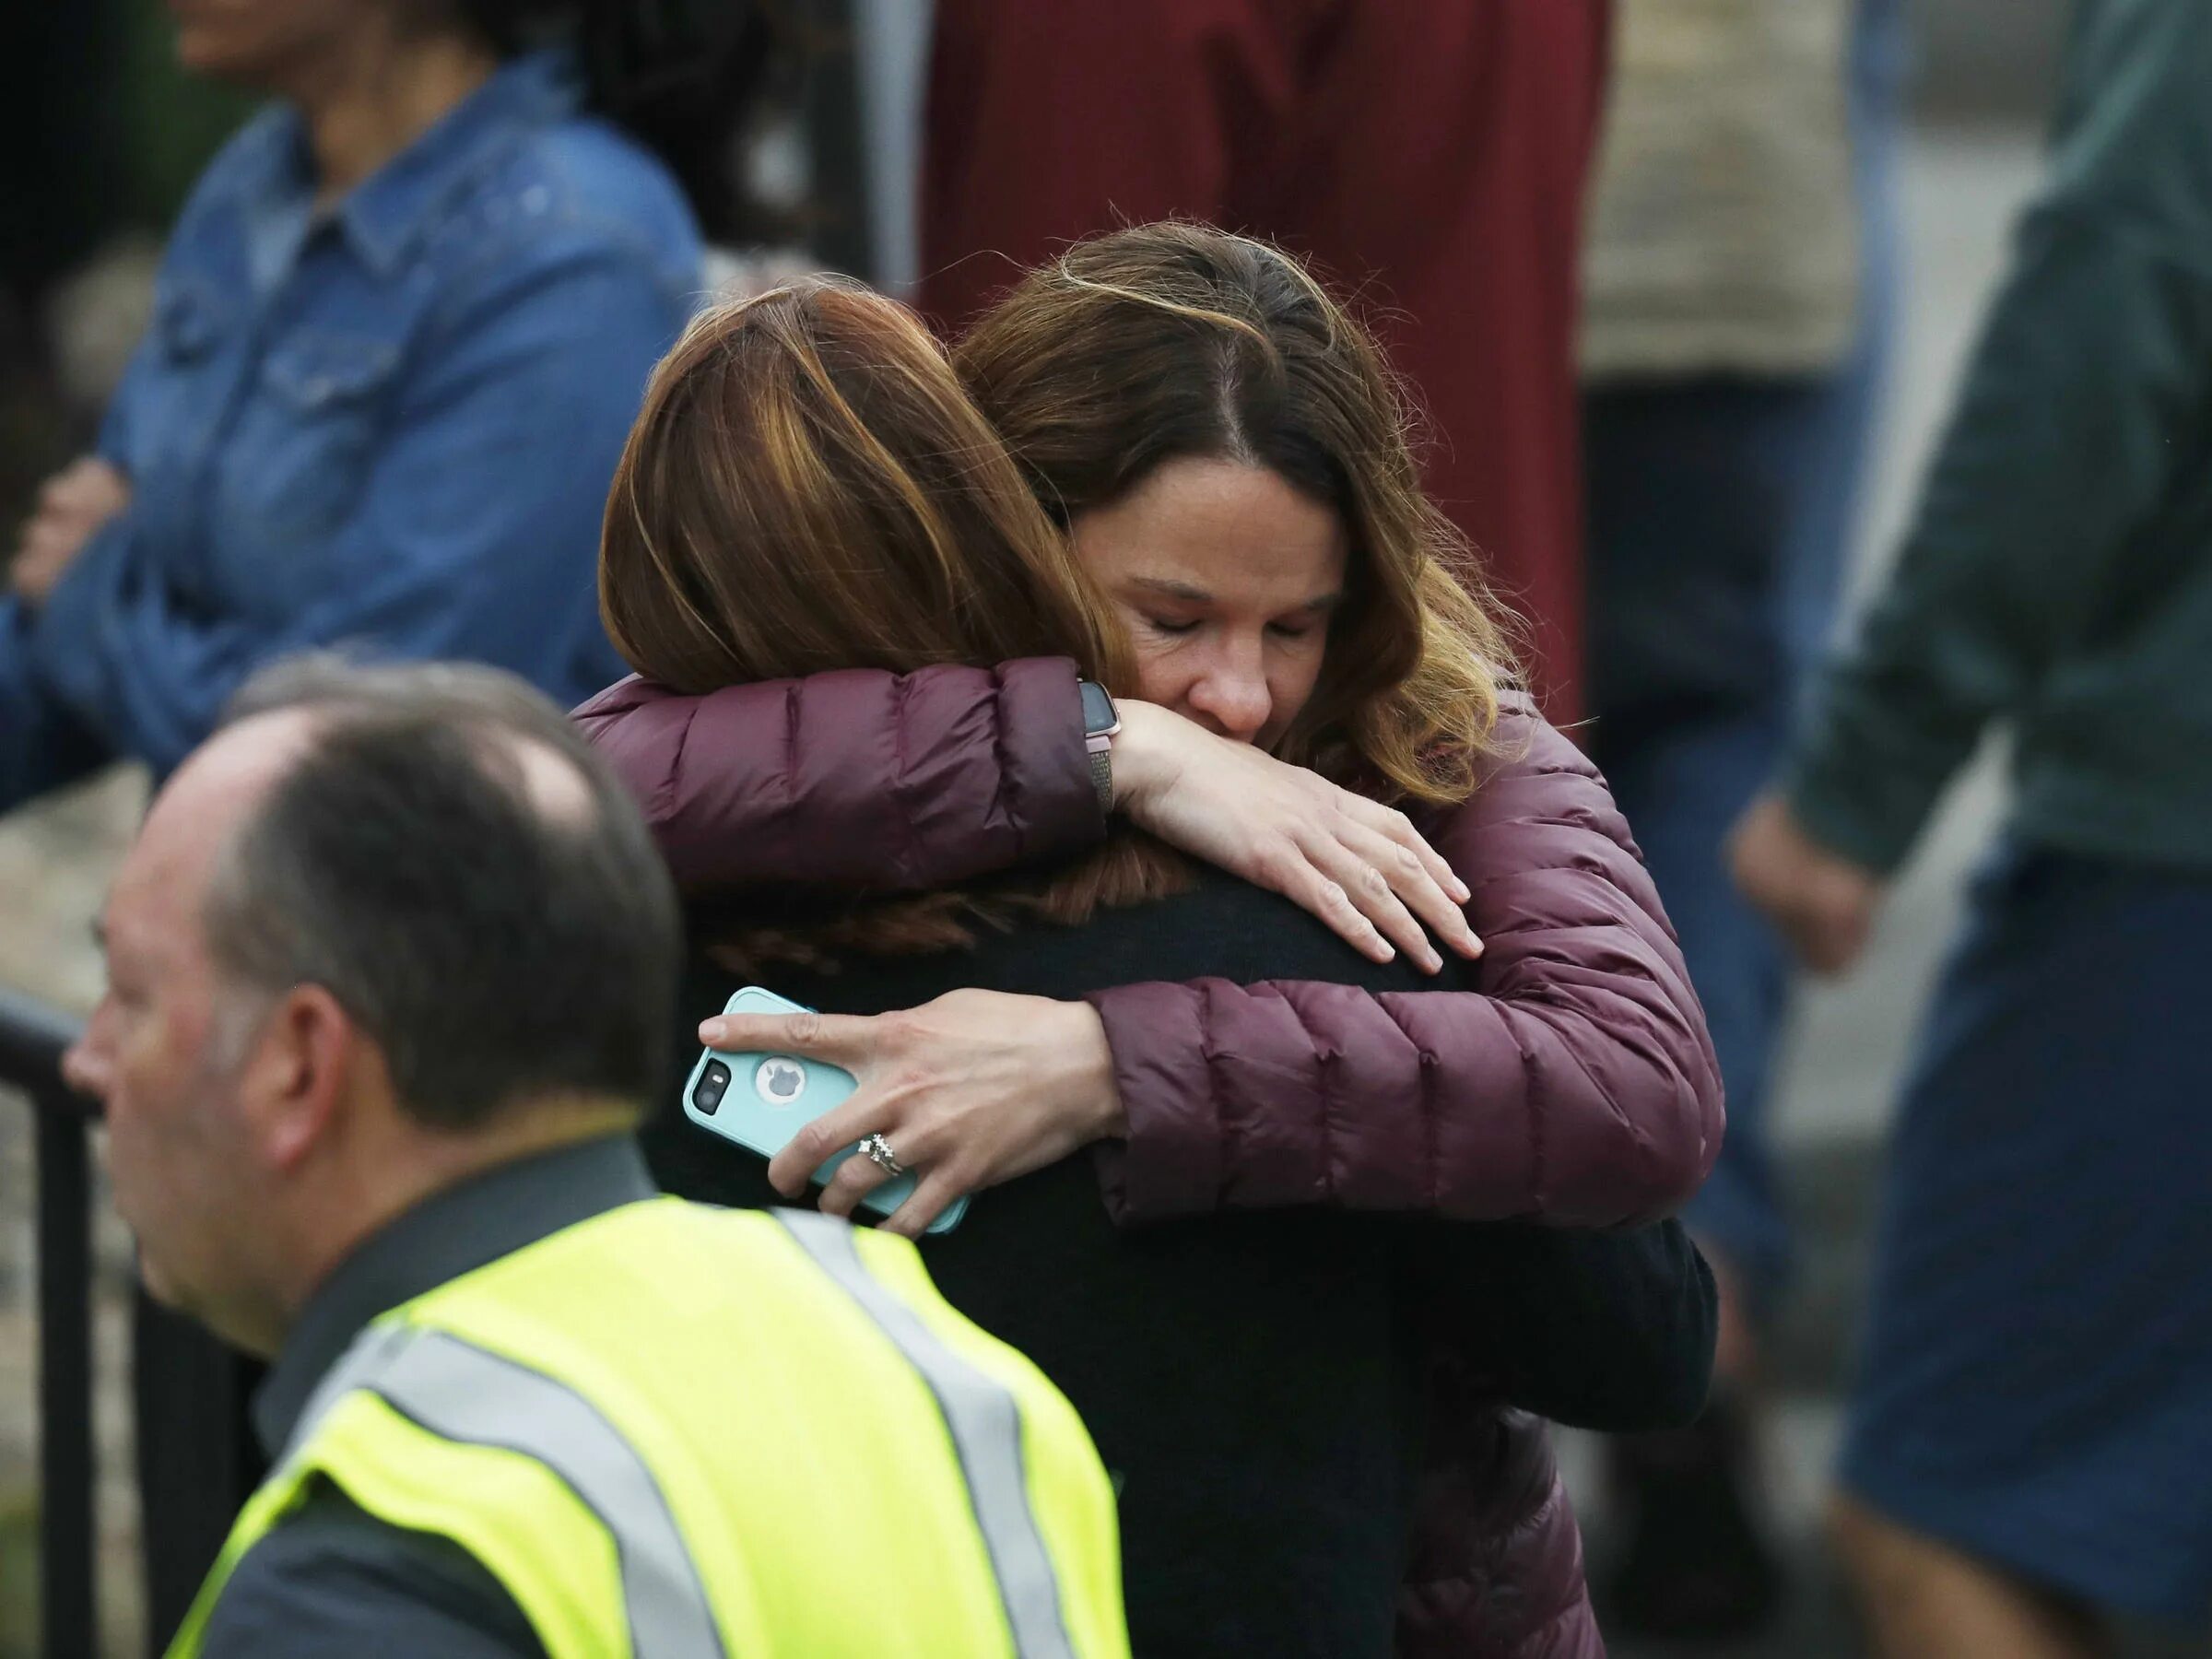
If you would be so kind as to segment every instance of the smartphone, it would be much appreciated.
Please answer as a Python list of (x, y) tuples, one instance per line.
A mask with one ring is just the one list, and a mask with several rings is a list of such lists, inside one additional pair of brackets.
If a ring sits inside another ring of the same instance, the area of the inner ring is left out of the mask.
[[(769, 1053), (737, 1053), (705, 1049), (684, 1086), (683, 1108), (696, 1125), (771, 1159), (806, 1124), (843, 1102), (857, 1088), (856, 1079), (842, 1068), (800, 1056)], [(812, 1011), (763, 988), (749, 985), (735, 992), (724, 1006), (726, 1014), (780, 1015)], [(911, 1172), (874, 1187), (860, 1199), (860, 1207), (888, 1216), (914, 1191), (917, 1178)], [(932, 1235), (949, 1231), (964, 1216), (970, 1199), (964, 1194), (955, 1199), (925, 1230)], [(840, 1151), (812, 1174), (816, 1185), (826, 1184), (841, 1164), (859, 1152), (857, 1145)]]

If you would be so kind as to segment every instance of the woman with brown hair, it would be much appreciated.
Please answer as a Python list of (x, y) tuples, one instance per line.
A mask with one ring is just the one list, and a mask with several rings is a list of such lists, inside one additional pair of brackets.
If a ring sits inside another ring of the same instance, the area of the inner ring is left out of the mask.
[[(810, 1019), (775, 1030), (774, 1045), (847, 1060), (869, 1084), (873, 1059), (840, 1038), (891, 1027), (967, 1059), (957, 1098), (979, 1103), (938, 1132), (995, 1135), (997, 1190), (929, 1251), (948, 1295), (1041, 1359), (1124, 1465), (1131, 1603), (1143, 1650), (1382, 1652), (1406, 1540), (1409, 1386), (1433, 1359), (1448, 1384), (1429, 1417), (1430, 1450), (1448, 1471), (1428, 1495), (1401, 1636), (1409, 1650), (1448, 1638), (1461, 1653), (1594, 1652), (1571, 1528), (1539, 1429), (1497, 1407), (1503, 1397), (1612, 1428), (1693, 1408), (1710, 1341), (1703, 1276), (1671, 1228), (1601, 1238), (1543, 1230), (1394, 1226), (1308, 1213), (1116, 1235), (1073, 1153), (1127, 1117), (1128, 1153), (1108, 1181), (1166, 1175), (1185, 1212), (1218, 1208), (1207, 1135), (1261, 1177), (1240, 1198), (1610, 1220), (1677, 1196), (1591, 1147), (1574, 1090), (1624, 1088), (1617, 1118), (1647, 1147), (1711, 1106), (1700, 1029), (1652, 900), (1593, 776), (1553, 737), (1530, 759), (1429, 757), (1425, 739), (1402, 746), (1432, 794), (1465, 777), (1525, 858), (1532, 825), (1578, 861), (1571, 906), (1498, 873), (1509, 961), (1501, 990), (1428, 991), (1408, 963), (1361, 963), (1280, 902), (1124, 837), (1067, 878), (853, 909), (826, 888), (968, 879), (982, 865), (1066, 848), (1100, 827), (1079, 735), (1076, 669), (1115, 677), (1112, 633), (1030, 641), (1035, 607), (964, 655), (950, 641), (1014, 572), (1076, 571), (1049, 523), (962, 499), (996, 490), (1005, 457), (994, 435), (914, 391), (930, 374), (915, 333), (826, 337), (832, 289), (805, 297), (812, 324), (777, 335), (782, 365), (702, 324), (657, 377), (610, 508), (605, 578), (609, 623), (635, 663), (666, 685), (626, 681), (581, 712), (644, 796), (681, 875), (717, 865), (722, 881), (694, 882), (695, 917), (778, 989), (830, 1008), (883, 1009), (966, 986), (888, 1022)], [(1429, 647), (1364, 625), (1390, 608), (1420, 624), (1422, 578), (1375, 577), (1311, 518), (1295, 605), (1307, 625), (1235, 616), (1188, 626), (1234, 656), (1257, 633), (1273, 690), (1260, 720), (1213, 702), (1223, 675), (1192, 674), (1175, 698), (1228, 733), (1335, 752), (1329, 726), (1296, 735), (1306, 689), (1370, 682), (1293, 641), (1334, 605), (1366, 654), (1416, 664)], [(1149, 758), (1200, 773), (1157, 788), (1153, 823), (1234, 863), (1259, 843), (1219, 833), (1244, 810), (1280, 825), (1303, 811), (1343, 850), (1378, 824), (1338, 806), (1339, 791), (1165, 712), (1130, 704), (1114, 787), (1147, 771), (1137, 733), (1183, 731)], [(1239, 995), (1290, 1012), (1217, 1051), (1232, 1111), (1194, 1135), (1182, 1091), (1210, 1053), (1184, 1018), (1103, 1053), (1099, 1015), (1118, 986), (1146, 994)], [(677, 1123), (654, 1149), (680, 1191), (767, 1199), (754, 1166)], [(1540, 1003), (1523, 1058), (1453, 1032), (1453, 1016), (1514, 994)], [(1409, 1063), (1355, 1028), (1328, 1053), (1295, 1021), (1335, 1022), (1363, 1005), (1436, 1053)], [(826, 669), (818, 626), (856, 601), (838, 673), (766, 687), (726, 682)], [(1177, 671), (1173, 628), (1136, 644), (1138, 687)], [(1567, 1105), (1553, 1145), (1523, 1126), (1538, 1079)], [(1464, 660), (1431, 683), (1463, 688), (1477, 741), (1489, 682)], [(1138, 1058), (1107, 1112), (1084, 1106), (1095, 1049), (1109, 1096), (1120, 1059)], [(1192, 605), (1195, 583), (1135, 571), (1136, 590)], [(1071, 648), (990, 671), (924, 664)], [(851, 810), (836, 832), (866, 843), (875, 869), (810, 827)], [(1388, 384), (1372, 355), (1331, 397)], [(928, 1105), (920, 1066), (888, 1090), (898, 1103)], [(1144, 1142), (1138, 1102), (1164, 1106), (1165, 1143)], [(1420, 531), (1415, 495), (1371, 523)], [(968, 935), (959, 955), (885, 957)], [(1221, 813), (1219, 770), (1247, 799)], [(943, 1171), (921, 1160), (927, 1206)], [(702, 1012), (732, 981), (700, 985)]]
[[(1100, 731), (1067, 656), (772, 687), (651, 673), (602, 692), (578, 716), (644, 796), (682, 890), (708, 904), (796, 889), (856, 894), (924, 890), (1082, 851), (1118, 816), (1189, 853), (1296, 900), (1373, 957), (1441, 965), (1422, 922), (1464, 959), (1482, 954), (1479, 991), (1407, 1002), (1144, 985), (1099, 994), (1087, 1009), (1003, 1006), (815, 1032), (824, 1057), (905, 1077), (898, 1102), (867, 1089), (824, 1135), (866, 1121), (939, 1175), (893, 1225), (916, 1231), (953, 1195), (1004, 1177), (1024, 1136), (1059, 1112), (1112, 1142), (1108, 1198), (1124, 1220), (1313, 1202), (1603, 1226), (1669, 1212), (1695, 1191), (1717, 1149), (1723, 1113), (1705, 1025), (1657, 898), (1600, 778), (1501, 678), (1500, 641), (1464, 546), (1418, 490), (1403, 400), (1368, 335), (1283, 253), (1201, 226), (1162, 224), (1080, 242), (987, 313), (954, 358), (962, 379), (1134, 638), (1141, 700), (1122, 696), (1117, 732)], [(1362, 1133), (1240, 1135), (1239, 1108), (1282, 1075), (1359, 1105)], [(617, 483), (601, 587), (618, 641), (629, 596), (664, 584), (623, 526), (635, 484)], [(1329, 586), (1269, 607), (1287, 571)], [(844, 1211), (869, 1176), (853, 1171), (829, 1195)], [(985, 1077), (982, 1060), (1012, 1028), (1022, 1039)]]

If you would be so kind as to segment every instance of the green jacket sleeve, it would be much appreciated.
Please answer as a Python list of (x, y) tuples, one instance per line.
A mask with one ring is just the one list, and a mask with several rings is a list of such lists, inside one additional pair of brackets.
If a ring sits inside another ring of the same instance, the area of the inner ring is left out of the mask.
[(1857, 638), (1818, 685), (1783, 778), (1794, 809), (1816, 839), (1877, 871), (1900, 862), (1944, 786), (1992, 721), (2025, 705), (2086, 607), (2171, 487), (2176, 435), (2206, 418), (2212, 389), (2212, 8), (2196, 0), (2088, 0), (2077, 18), (2048, 175), (2018, 229), (2012, 260), (1983, 327), (1896, 567), (1868, 607)]

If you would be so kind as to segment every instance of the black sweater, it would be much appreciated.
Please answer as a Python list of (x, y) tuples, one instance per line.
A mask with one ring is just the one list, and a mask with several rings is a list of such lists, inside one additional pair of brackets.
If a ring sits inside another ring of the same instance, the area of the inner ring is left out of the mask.
[[(1122, 1232), (1108, 1221), (1089, 1159), (1078, 1156), (976, 1196), (960, 1227), (921, 1246), (933, 1277), (952, 1304), (1029, 1355), (1069, 1395), (1121, 1486), (1125, 1580), (1135, 1652), (1146, 1658), (1175, 1653), (1388, 1654), (1420, 1442), (1426, 1367), (1440, 1354), (1503, 1399), (1562, 1420), (1626, 1429), (1686, 1418), (1702, 1396), (1714, 1332), (1711, 1278), (1677, 1225), (1602, 1235), (1313, 1210), (1239, 1214)], [(1156, 904), (1104, 912), (1080, 929), (1032, 924), (954, 954), (852, 962), (838, 973), (779, 972), (768, 988), (829, 1012), (869, 1013), (912, 1006), (960, 985), (1070, 998), (1093, 988), (1147, 980), (1308, 978), (1402, 992), (1434, 985), (1406, 968), (1371, 965), (1289, 903), (1224, 877), (1206, 876), (1194, 891)], [(699, 964), (687, 982), (678, 1072), (643, 1140), (664, 1185), (694, 1199), (750, 1206), (778, 1203), (759, 1159), (688, 1124), (677, 1101), (700, 1018), (719, 1011), (738, 981)]]

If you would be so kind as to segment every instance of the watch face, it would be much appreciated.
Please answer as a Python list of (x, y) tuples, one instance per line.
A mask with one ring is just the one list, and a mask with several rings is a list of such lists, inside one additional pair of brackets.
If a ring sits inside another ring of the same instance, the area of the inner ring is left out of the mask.
[(1111, 696), (1102, 686), (1088, 680), (1080, 680), (1079, 685), (1086, 734), (1096, 735), (1111, 732), (1119, 725), (1118, 712)]

